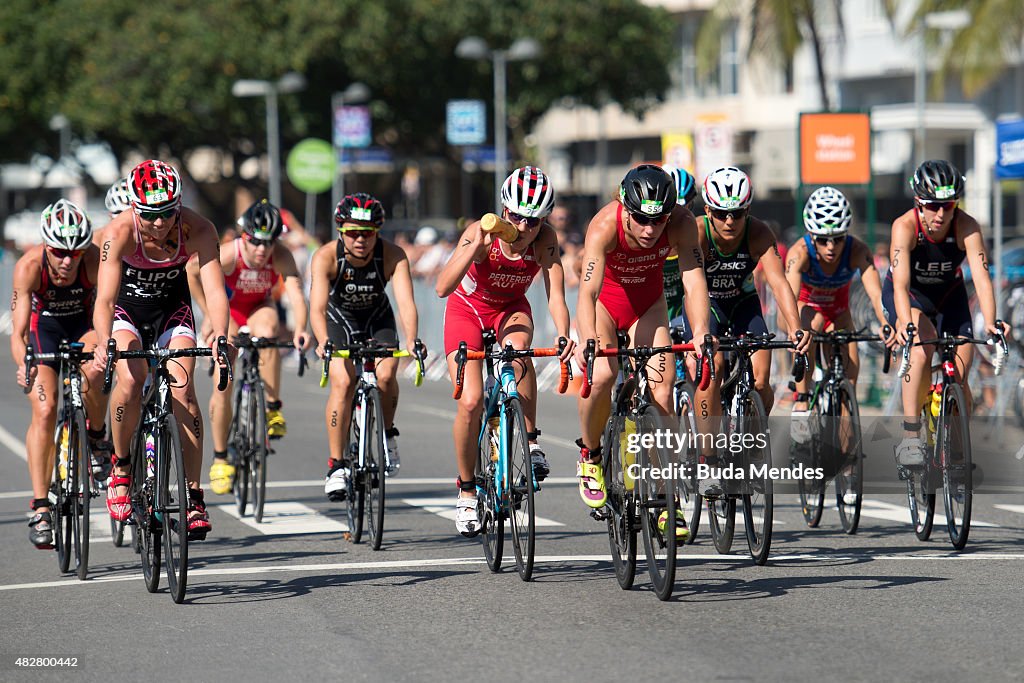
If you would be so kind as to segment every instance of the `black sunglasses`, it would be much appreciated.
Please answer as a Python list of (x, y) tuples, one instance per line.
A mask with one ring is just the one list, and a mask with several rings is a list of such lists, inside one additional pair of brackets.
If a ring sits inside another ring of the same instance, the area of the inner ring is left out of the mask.
[(715, 209), (710, 209), (711, 215), (716, 219), (723, 222), (729, 219), (730, 216), (737, 220), (742, 218), (747, 214), (747, 209), (738, 209), (730, 211)]
[(639, 225), (644, 226), (652, 225), (660, 223), (666, 220), (669, 216), (669, 214), (665, 214), (655, 217), (648, 216), (640, 214), (630, 213), (630, 216), (633, 221)]
[(508, 217), (510, 222), (514, 224), (525, 223), (528, 228), (533, 228), (538, 226), (543, 219), (539, 217), (527, 217), (511, 211), (508, 211)]
[(359, 228), (347, 228), (339, 230), (343, 235), (347, 235), (353, 239), (357, 239), (361, 237), (368, 239), (378, 231), (376, 229), (366, 228), (363, 229)]
[(957, 204), (956, 199), (951, 201), (924, 201), (920, 202), (922, 206), (932, 211), (937, 211), (941, 209), (948, 211), (953, 210)]
[(138, 210), (139, 217), (147, 221), (154, 221), (160, 219), (168, 219), (174, 216), (178, 210), (178, 206), (160, 211), (148, 211)]
[(830, 237), (818, 236), (814, 238), (815, 243), (819, 246), (826, 246), (839, 243), (845, 239), (845, 235), (843, 236)]
[(76, 259), (86, 252), (84, 249), (78, 250), (58, 249), (60, 248), (49, 247), (50, 251), (58, 260), (62, 260), (66, 258)]
[(246, 234), (246, 240), (255, 247), (272, 247), (274, 240), (272, 239), (264, 239), (256, 238), (250, 235)]

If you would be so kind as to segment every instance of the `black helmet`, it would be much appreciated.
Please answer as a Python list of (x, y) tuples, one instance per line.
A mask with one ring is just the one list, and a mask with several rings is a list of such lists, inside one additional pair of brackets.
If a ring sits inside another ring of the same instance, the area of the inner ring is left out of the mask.
[(256, 239), (263, 240), (275, 240), (281, 235), (283, 228), (282, 219), (279, 208), (269, 203), (267, 199), (262, 199), (249, 207), (239, 219), (238, 223), (244, 233)]
[(952, 164), (944, 160), (929, 160), (922, 163), (916, 170), (910, 183), (916, 198), (926, 201), (938, 201), (959, 200), (963, 195), (965, 179)]
[(337, 205), (334, 216), (336, 225), (340, 228), (343, 223), (348, 220), (369, 222), (380, 228), (385, 220), (384, 208), (381, 202), (368, 193), (355, 193), (344, 197)]
[(656, 218), (669, 214), (676, 206), (678, 198), (674, 180), (671, 175), (659, 166), (651, 164), (642, 164), (629, 171), (624, 178), (620, 187), (620, 200), (625, 208), (631, 213)]

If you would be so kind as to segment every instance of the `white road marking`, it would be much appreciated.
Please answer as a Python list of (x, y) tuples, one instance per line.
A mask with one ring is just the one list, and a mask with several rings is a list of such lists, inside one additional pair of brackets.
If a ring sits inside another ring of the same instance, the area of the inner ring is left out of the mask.
[(1002, 504), (995, 504), (994, 507), (998, 509), (1021, 514), (1024, 514), (1024, 505)]
[(27, 462), (27, 453), (22, 439), (16, 437), (0, 424), (0, 442), (9, 450), (22, 460)]
[[(861, 516), (887, 520), (910, 524), (911, 520), (908, 507), (865, 498), (862, 503)], [(979, 527), (1000, 528), (999, 525), (971, 518), (971, 526)], [(941, 517), (941, 521), (945, 520), (945, 515), (937, 512), (936, 517)], [(958, 523), (963, 522), (959, 518)]]
[(240, 517), (235, 504), (214, 506), (218, 509), (265, 535), (317, 534), (345, 532), (349, 531), (347, 524), (328, 517), (300, 503), (292, 502), (268, 502), (264, 506), (263, 522), (258, 524), (251, 515), (251, 506), (246, 517)]
[[(431, 513), (452, 521), (456, 520), (456, 513), (454, 509), (454, 504), (455, 496), (448, 498), (414, 498), (402, 499), (402, 502), (415, 507), (419, 507)], [(539, 527), (542, 526), (565, 526), (562, 523), (546, 518), (539, 516), (535, 516), (535, 525)], [(506, 519), (506, 527), (509, 523)]]
[[(362, 571), (375, 569), (396, 572), (414, 568), (485, 565), (484, 558), (466, 558), (436, 559), (292, 565), (224, 567), (189, 570), (189, 578), (212, 576), (238, 576), (276, 573)], [(1024, 561), (1023, 553), (974, 553), (960, 554), (951, 552), (893, 555), (864, 553), (854, 554), (799, 554), (771, 556), (771, 564), (793, 562), (851, 560), (892, 561)], [(92, 574), (89, 581), (61, 580), (4, 585), (0, 585), (0, 592), (31, 589), (44, 589), (75, 586), (88, 587), (117, 582), (139, 581), (141, 575), (133, 573), (129, 575), (105, 576)], [(590, 562), (611, 563), (610, 555), (577, 555), (573, 556), (537, 556), (534, 563), (547, 564)], [(680, 556), (681, 560), (721, 562), (749, 565), (750, 559), (744, 555), (688, 554), (684, 552)], [(643, 561), (643, 554), (637, 557)]]
[[(450, 422), (456, 418), (457, 412), (429, 406), (424, 406), (416, 404), (408, 405), (409, 410), (423, 414), (435, 416)], [(538, 440), (541, 443), (548, 443), (552, 445), (559, 446), (578, 453), (579, 447), (571, 440), (546, 434), (542, 431)]]

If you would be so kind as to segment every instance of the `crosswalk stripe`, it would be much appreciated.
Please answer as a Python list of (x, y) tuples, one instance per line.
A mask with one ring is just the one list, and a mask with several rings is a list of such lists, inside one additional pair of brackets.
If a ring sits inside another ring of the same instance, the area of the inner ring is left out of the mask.
[[(865, 499), (862, 503), (861, 516), (905, 523), (910, 523), (910, 515), (907, 507), (870, 499)], [(971, 518), (971, 526), (980, 527), (999, 528), (999, 525)], [(943, 514), (942, 520), (946, 519)], [(936, 516), (940, 516), (937, 511)], [(962, 521), (958, 519), (958, 524)]]
[[(446, 498), (412, 498), (402, 499), (402, 502), (415, 507), (419, 507), (431, 513), (452, 521), (456, 519), (456, 513), (454, 509), (454, 497)], [(562, 523), (546, 518), (539, 516), (535, 516), (535, 526), (546, 526), (551, 527), (556, 526), (565, 526)]]
[(236, 505), (217, 505), (216, 508), (265, 535), (317, 534), (347, 532), (349, 528), (346, 523), (330, 518), (303, 504), (294, 502), (266, 502), (264, 508), (263, 523), (257, 523), (252, 516), (240, 517)]

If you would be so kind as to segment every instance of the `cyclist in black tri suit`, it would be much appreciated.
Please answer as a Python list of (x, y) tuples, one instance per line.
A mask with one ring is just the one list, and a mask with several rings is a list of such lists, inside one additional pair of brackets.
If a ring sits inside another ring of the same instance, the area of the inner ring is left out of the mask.
[[(35, 513), (30, 522), (30, 539), (38, 549), (52, 548), (52, 521), (48, 493), (54, 467), (53, 439), (58, 411), (59, 361), (45, 361), (35, 366), (29, 375), (25, 363), (27, 345), (31, 345), (36, 353), (55, 353), (62, 340), (84, 343), (86, 352), (95, 346), (96, 336), (92, 329), (92, 315), (100, 251), (91, 242), (93, 232), (90, 220), (83, 211), (63, 198), (41, 213), (42, 244), (30, 249), (20, 258), (15, 267), (11, 304), (12, 316), (11, 352), (16, 366), (18, 385), (27, 388), (32, 381), (33, 390), (27, 395), (33, 413), (25, 439), (30, 478), (34, 496), (31, 506)], [(98, 389), (103, 377), (87, 364), (82, 369), (86, 380), (83, 384), (88, 433), (93, 459), (92, 468), (97, 480), (107, 479), (110, 469), (110, 444), (105, 439), (106, 396)]]
[[(919, 166), (910, 182), (915, 198), (915, 207), (893, 221), (890, 251), (890, 269), (883, 286), (883, 304), (888, 322), (894, 327), (897, 343), (907, 343), (906, 324), (915, 324), (917, 339), (933, 339), (947, 332), (959, 337), (972, 337), (974, 333), (961, 266), (966, 256), (971, 269), (974, 286), (989, 334), (996, 334), (996, 308), (986, 246), (977, 220), (956, 206), (964, 193), (964, 177), (946, 160), (929, 160)], [(903, 387), (904, 439), (896, 448), (896, 462), (908, 466), (922, 465), (924, 456), (920, 435), (919, 409), (929, 389), (930, 368), (935, 346), (913, 347), (908, 382)], [(958, 378), (967, 377), (973, 357), (973, 345), (958, 346), (956, 367)], [(972, 400), (970, 387), (961, 381), (969, 412)], [(1003, 334), (1009, 334), (1009, 328), (1003, 323)]]
[[(381, 345), (394, 348), (399, 346), (396, 320), (385, 289), (390, 280), (401, 318), (406, 347), (411, 352), (418, 334), (418, 316), (414, 299), (409, 261), (403, 249), (378, 235), (385, 218), (383, 205), (369, 194), (358, 193), (346, 196), (336, 207), (335, 220), (340, 238), (317, 249), (311, 265), (310, 323), (318, 343), (317, 354), (323, 358), (324, 345), (329, 339), (336, 348), (349, 346), (357, 336), (375, 340)], [(346, 454), (351, 405), (355, 388), (355, 370), (351, 360), (330, 364), (330, 392), (326, 407), (326, 417), (329, 451), (328, 471), (325, 480), (325, 492), (330, 500), (339, 501), (345, 498), (350, 468)], [(400, 463), (397, 444), (398, 431), (393, 425), (398, 402), (397, 359), (380, 360), (376, 365), (391, 468), (387, 474), (395, 477)]]
[[(194, 211), (181, 205), (181, 180), (176, 170), (164, 162), (152, 159), (139, 164), (127, 178), (132, 207), (116, 216), (100, 235), (101, 250), (94, 323), (101, 349), (112, 336), (120, 349), (138, 349), (153, 343), (166, 348), (195, 348), (196, 340), (186, 268), (190, 256), (197, 253), (201, 278), (215, 340), (214, 353), (217, 358), (220, 337), (228, 335), (228, 303), (218, 253), (219, 243), (214, 225)], [(115, 463), (115, 470), (108, 483), (107, 507), (112, 519), (126, 521), (132, 510), (127, 488), (131, 483), (131, 468), (127, 457), (130, 439), (139, 419), (143, 386), (147, 373), (146, 360), (118, 361), (111, 405)], [(171, 389), (175, 417), (178, 422), (190, 499), (188, 532), (190, 539), (203, 540), (211, 528), (200, 485), (203, 429), (202, 418), (192, 382), (195, 358), (181, 358), (167, 366), (173, 378)], [(101, 371), (106, 367), (106, 353), (94, 357), (94, 366)]]

